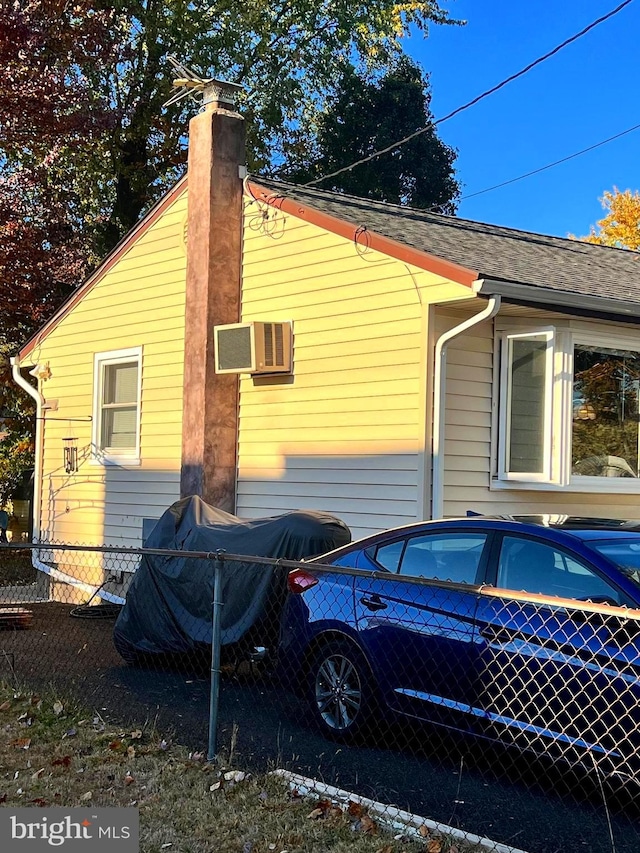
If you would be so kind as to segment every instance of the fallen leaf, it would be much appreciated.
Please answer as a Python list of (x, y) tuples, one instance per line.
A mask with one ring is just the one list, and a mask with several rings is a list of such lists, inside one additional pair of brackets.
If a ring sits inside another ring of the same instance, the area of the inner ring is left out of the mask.
[(253, 843), (249, 841), (247, 841), (243, 843), (242, 853), (251, 853), (251, 852), (253, 848)]
[(315, 808), (307, 817), (307, 819), (314, 820), (318, 819), (324, 816), (324, 811), (320, 808)]
[(434, 838), (427, 841), (427, 853), (441, 853), (442, 849), (442, 843), (440, 839)]
[(260, 800), (264, 802), (265, 801), (268, 799), (268, 795), (266, 791), (264, 790), (262, 790), (259, 795), (258, 794)]
[(60, 716), (63, 712), (64, 711), (64, 707), (62, 703), (58, 700), (56, 700), (53, 705), (53, 709), (54, 713), (56, 716)]
[(161, 849), (165, 849), (170, 847), (172, 846), (172, 842), (168, 842), (161, 845)]
[(45, 770), (45, 768), (43, 767), (36, 771), (31, 775), (31, 779), (35, 781), (36, 780), (41, 777)]
[(27, 719), (28, 717), (28, 713), (26, 712), (22, 713), (17, 719), (18, 722), (21, 722)]
[(190, 754), (191, 761), (192, 760), (197, 762), (202, 761), (203, 761), (205, 757), (205, 753), (203, 752), (194, 752)]
[(167, 741), (163, 739), (160, 743), (159, 746), (160, 750), (165, 751), (167, 750), (169, 745)]
[(136, 730), (130, 733), (132, 734), (130, 735), (131, 739), (141, 739), (143, 734), (141, 730)]
[(31, 738), (19, 738), (11, 742), (11, 745), (15, 746), (20, 749), (29, 749), (31, 742)]
[(219, 781), (215, 783), (213, 783), (209, 788), (209, 792), (213, 792), (221, 788), (223, 782)]
[(77, 730), (74, 728), (68, 730), (64, 733), (62, 737), (63, 739), (67, 738), (74, 737), (77, 735)]
[(119, 750), (122, 746), (122, 741), (120, 740), (115, 740), (110, 743), (108, 748), (114, 751), (115, 751)]
[(364, 808), (360, 804), (353, 801), (349, 801), (347, 810), (349, 815), (352, 817), (359, 818), (364, 814)]
[(129, 773), (127, 773), (124, 778), (124, 782), (125, 786), (131, 785), (135, 782), (135, 778)]
[(40, 705), (41, 701), (41, 699), (39, 695), (33, 694), (30, 698), (30, 704), (36, 706)]
[(67, 755), (60, 758), (55, 759), (51, 762), (53, 766), (61, 766), (67, 768), (71, 765), (71, 756)]
[(429, 835), (429, 830), (426, 825), (422, 824), (419, 828), (419, 834), (423, 837), (428, 837)]
[(383, 847), (379, 849), (376, 853), (392, 853), (393, 849), (392, 844), (388, 844)]
[(135, 757), (136, 753), (135, 747), (131, 746), (130, 745), (127, 749), (127, 756), (131, 758)]
[(0, 704), (0, 711), (6, 711), (10, 710), (11, 706), (11, 702), (12, 701), (8, 700)]
[(93, 792), (89, 791), (85, 793), (80, 797), (80, 800), (84, 802), (88, 801), (92, 799), (92, 793)]
[(0, 795), (0, 803), (5, 803), (7, 799), (7, 794), (5, 793), (1, 794)]
[(224, 774), (224, 780), (235, 783), (243, 781), (247, 776), (246, 772), (236, 770), (234, 771), (229, 771)]
[(48, 805), (48, 801), (43, 798), (36, 798), (30, 801), (30, 802), (40, 807), (47, 807)]
[[(360, 822), (360, 829), (363, 833), (372, 835), (377, 833), (378, 829), (377, 824), (366, 814), (361, 817)], [(430, 853), (438, 853), (438, 851), (430, 851)]]
[(268, 845), (268, 849), (273, 851), (274, 850), (276, 849), (276, 844), (274, 843), (272, 843)]

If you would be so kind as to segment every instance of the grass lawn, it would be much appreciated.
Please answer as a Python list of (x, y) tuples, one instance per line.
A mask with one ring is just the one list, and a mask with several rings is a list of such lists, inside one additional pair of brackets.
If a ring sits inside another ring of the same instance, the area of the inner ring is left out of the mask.
[(83, 806), (89, 802), (96, 807), (137, 806), (140, 814), (140, 853), (213, 853), (420, 853), (471, 853), (471, 849), (425, 831), (421, 839), (398, 838), (355, 804), (338, 806), (327, 801), (303, 799), (276, 777), (246, 775), (234, 764), (233, 753), (208, 764), (203, 753), (190, 753), (148, 725), (135, 731), (122, 729), (54, 694), (38, 696), (0, 683), (0, 802), (5, 806)]

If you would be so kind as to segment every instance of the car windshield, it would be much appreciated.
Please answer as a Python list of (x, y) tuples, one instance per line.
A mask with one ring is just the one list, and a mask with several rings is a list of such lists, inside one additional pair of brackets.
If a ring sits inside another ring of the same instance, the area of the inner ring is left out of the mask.
[(624, 538), (616, 539), (590, 541), (588, 545), (611, 560), (640, 587), (640, 534), (636, 537), (626, 536)]

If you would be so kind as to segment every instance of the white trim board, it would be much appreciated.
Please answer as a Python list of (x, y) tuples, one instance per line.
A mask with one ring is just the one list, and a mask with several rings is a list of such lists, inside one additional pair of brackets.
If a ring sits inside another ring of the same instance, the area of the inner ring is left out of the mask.
[(281, 769), (277, 769), (270, 774), (276, 776), (287, 782), (289, 786), (303, 794), (310, 793), (328, 797), (333, 800), (347, 803), (351, 801), (367, 808), (370, 813), (374, 813), (379, 819), (392, 827), (424, 840), (419, 831), (423, 826), (432, 831), (455, 838), (468, 844), (481, 846), (492, 853), (526, 853), (520, 849), (511, 847), (439, 822), (410, 813), (389, 805), (366, 798), (328, 784)]

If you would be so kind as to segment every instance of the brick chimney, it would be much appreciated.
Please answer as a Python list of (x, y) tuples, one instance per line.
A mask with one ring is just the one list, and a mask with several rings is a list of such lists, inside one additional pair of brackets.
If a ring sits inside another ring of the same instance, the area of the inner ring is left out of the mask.
[(181, 482), (181, 496), (200, 495), (206, 502), (235, 513), (238, 416), (238, 376), (214, 373), (213, 325), (238, 322), (240, 318), (242, 230), (242, 179), (239, 168), (245, 164), (245, 128), (243, 119), (233, 108), (233, 90), (240, 87), (208, 80), (204, 90), (204, 111), (192, 119), (189, 126), (187, 257)]

